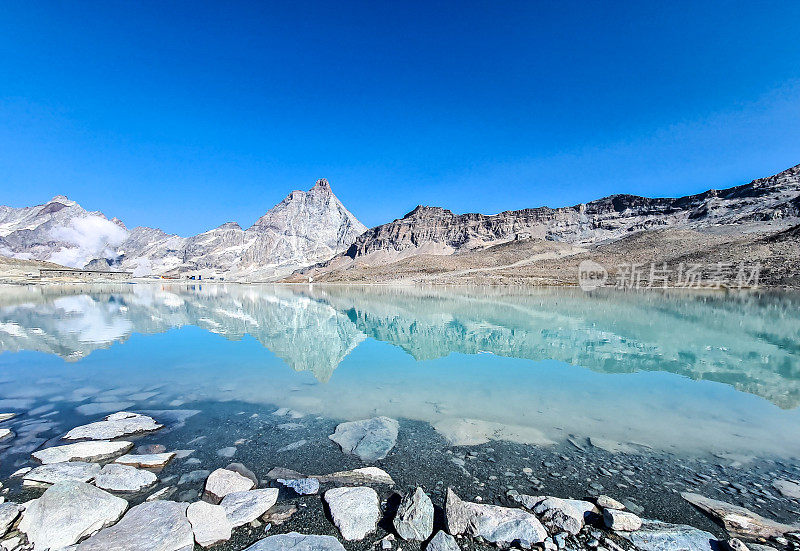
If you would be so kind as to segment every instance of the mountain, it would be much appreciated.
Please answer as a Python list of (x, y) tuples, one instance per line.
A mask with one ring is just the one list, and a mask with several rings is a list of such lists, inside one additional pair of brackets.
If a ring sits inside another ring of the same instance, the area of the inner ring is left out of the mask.
[[(800, 223), (800, 164), (776, 175), (724, 190), (710, 190), (700, 194), (677, 198), (648, 198), (630, 195), (615, 195), (572, 207), (527, 209), (490, 215), (472, 213), (459, 215), (440, 207), (419, 206), (400, 219), (374, 228), (358, 237), (348, 250), (326, 262), (300, 271), (288, 279), (298, 281), (378, 281), (403, 280), (445, 283), (510, 283), (496, 277), (500, 268), (507, 268), (503, 273), (515, 275), (521, 266), (561, 263), (563, 257), (585, 258), (619, 253), (617, 260), (644, 256), (659, 261), (660, 241), (656, 240), (641, 248), (648, 240), (640, 237), (655, 232), (680, 232), (687, 240), (686, 254), (694, 247), (701, 251), (710, 244), (733, 243), (748, 248), (759, 238), (785, 230)], [(540, 274), (515, 282), (528, 283), (554, 275), (558, 268), (549, 274)], [(492, 278), (472, 278), (476, 272), (492, 271)], [(466, 272), (472, 279), (465, 281), (462, 272)], [(797, 268), (796, 262), (788, 268)]]
[(308, 192), (294, 191), (245, 230), (233, 221), (189, 238), (168, 234), (155, 228), (139, 227), (129, 230), (118, 219), (108, 220), (101, 212), (89, 212), (63, 196), (56, 197), (44, 205), (22, 208), (0, 207), (0, 255), (21, 259), (44, 260), (74, 267), (130, 270), (137, 276), (197, 273), (207, 277), (222, 277), (230, 279), (264, 280), (286, 275), (301, 267), (325, 260), (345, 250), (366, 228), (344, 206), (333, 193), (327, 180), (321, 178)]

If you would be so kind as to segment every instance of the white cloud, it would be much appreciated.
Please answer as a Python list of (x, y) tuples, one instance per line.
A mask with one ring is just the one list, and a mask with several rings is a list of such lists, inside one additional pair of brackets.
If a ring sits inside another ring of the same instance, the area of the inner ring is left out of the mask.
[(116, 248), (127, 238), (129, 232), (101, 216), (90, 216), (72, 219), (69, 225), (53, 228), (50, 233), (54, 240), (68, 244), (51, 254), (48, 260), (67, 266), (82, 267), (91, 260), (97, 258), (113, 258), (117, 256)]

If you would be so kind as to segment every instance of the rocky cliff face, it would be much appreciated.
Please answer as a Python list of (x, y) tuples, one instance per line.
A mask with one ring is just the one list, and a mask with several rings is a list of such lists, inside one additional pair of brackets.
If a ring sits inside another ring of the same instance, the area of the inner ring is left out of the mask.
[(650, 198), (628, 195), (616, 195), (572, 207), (554, 208), (545, 207), (504, 212), (496, 215), (468, 214), (459, 215), (439, 207), (419, 206), (402, 218), (374, 228), (360, 236), (333, 264), (340, 265), (347, 259), (362, 259), (366, 262), (384, 263), (419, 254), (446, 254), (529, 238), (565, 242), (577, 245), (591, 245), (614, 241), (643, 230), (667, 228), (718, 231), (722, 227), (731, 227), (734, 231), (767, 233), (782, 230), (800, 222), (800, 164), (776, 175), (724, 190), (710, 190), (701, 194), (678, 198)]
[(87, 212), (74, 202), (60, 196), (43, 205), (19, 209), (0, 207), (0, 255), (17, 258), (46, 260), (74, 267), (90, 266), (96, 268), (132, 270), (134, 275), (198, 273), (206, 276), (253, 280), (270, 279), (288, 274), (301, 267), (325, 260), (345, 250), (366, 229), (343, 205), (333, 193), (327, 181), (321, 178), (309, 192), (295, 191), (245, 231), (234, 221), (189, 238), (167, 234), (159, 229), (137, 227), (129, 231), (119, 220), (109, 220), (100, 212)]

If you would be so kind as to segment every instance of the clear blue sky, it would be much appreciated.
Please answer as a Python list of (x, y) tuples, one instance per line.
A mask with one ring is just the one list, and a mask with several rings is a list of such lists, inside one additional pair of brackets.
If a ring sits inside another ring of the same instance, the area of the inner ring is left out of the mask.
[(525, 207), (571, 205), (613, 193), (673, 196), (735, 185), (800, 164), (800, 2), (439, 2), (129, 2), (11, 1), (3, 2), (0, 15), (0, 204), (19, 206), (40, 203), (59, 193), (133, 225), (150, 225), (187, 236), (235, 219), (246, 227), (293, 189), (309, 189), (318, 177), (328, 177), (336, 194), (369, 227), (401, 216), (417, 204), (440, 205), (458, 212), (494, 212)]

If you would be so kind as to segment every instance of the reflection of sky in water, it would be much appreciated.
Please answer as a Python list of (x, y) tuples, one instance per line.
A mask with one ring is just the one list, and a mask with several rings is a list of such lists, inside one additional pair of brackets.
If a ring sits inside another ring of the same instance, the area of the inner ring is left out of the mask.
[(133, 392), (161, 384), (156, 401), (240, 400), (284, 406), (341, 419), (354, 419), (379, 414), (427, 421), (440, 428), (466, 417), (511, 427), (520, 440), (536, 441), (593, 438), (676, 451), (707, 451), (738, 454), (765, 453), (800, 454), (798, 401), (800, 316), (794, 297), (730, 299), (710, 296), (586, 295), (571, 290), (524, 292), (476, 290), (415, 290), (204, 286), (201, 291), (179, 286), (122, 285), (87, 294), (80, 288), (3, 289), (0, 293), (0, 348), (24, 352), (0, 355), (0, 396), (7, 400), (25, 398), (33, 407), (45, 394), (69, 396), (74, 388), (93, 386), (101, 400), (116, 397), (115, 388)]

